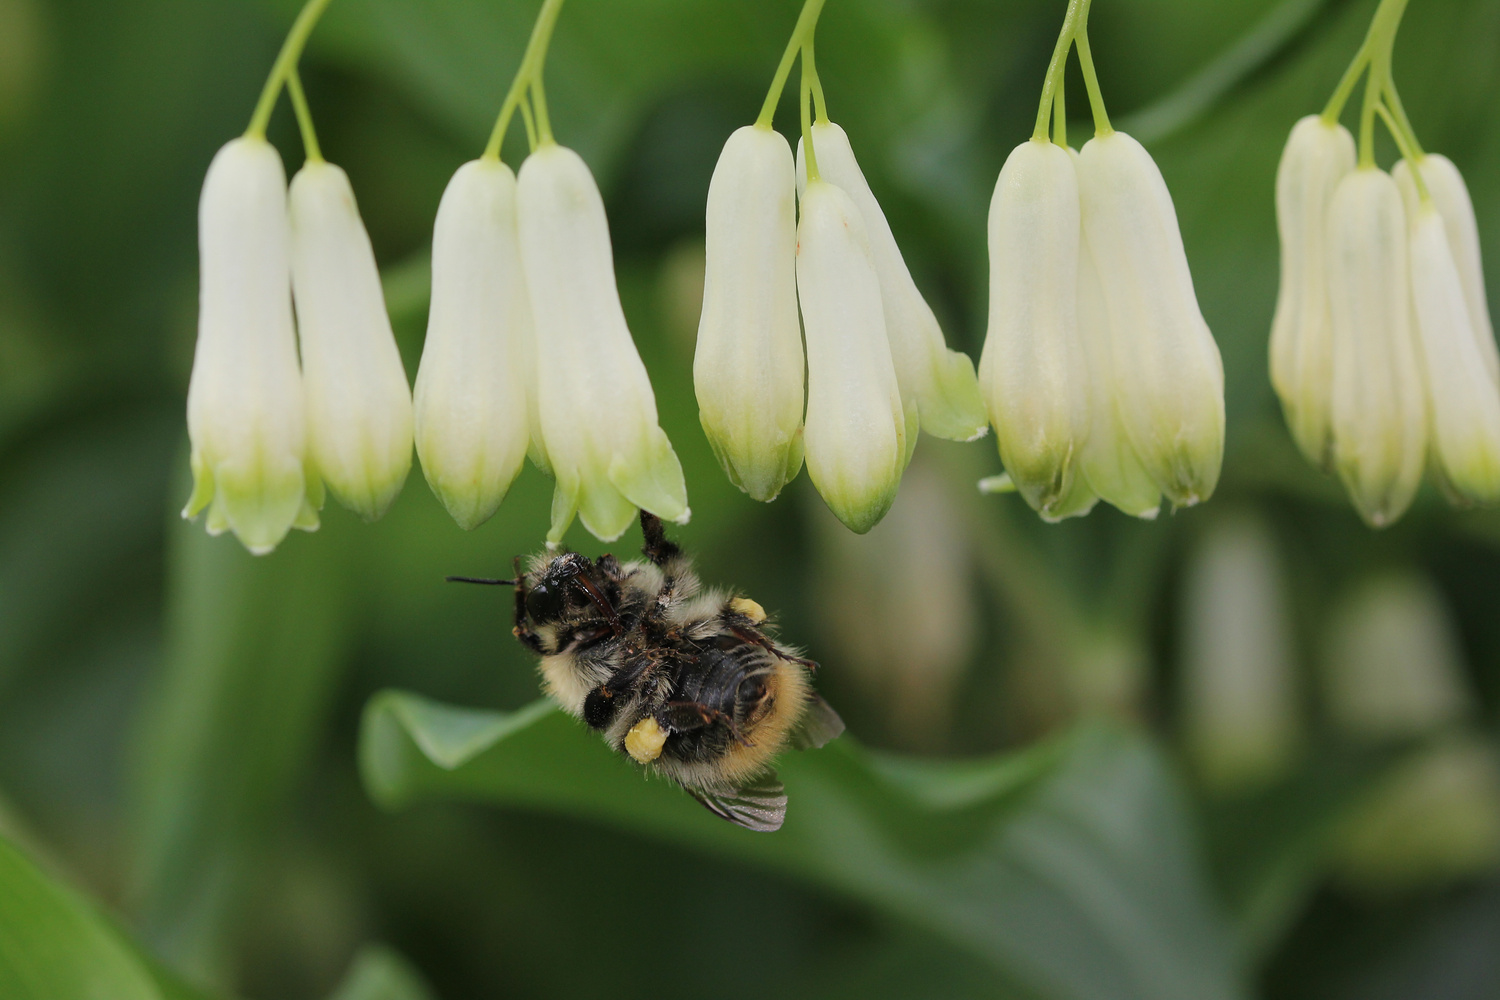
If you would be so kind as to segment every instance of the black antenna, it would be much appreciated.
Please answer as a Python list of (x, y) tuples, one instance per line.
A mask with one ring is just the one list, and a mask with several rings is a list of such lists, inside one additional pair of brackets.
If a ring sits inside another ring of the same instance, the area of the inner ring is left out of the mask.
[(514, 579), (498, 579), (476, 578), (461, 576), (448, 576), (445, 578), (447, 582), (459, 582), (484, 585), (501, 585), (516, 586), (518, 581)]

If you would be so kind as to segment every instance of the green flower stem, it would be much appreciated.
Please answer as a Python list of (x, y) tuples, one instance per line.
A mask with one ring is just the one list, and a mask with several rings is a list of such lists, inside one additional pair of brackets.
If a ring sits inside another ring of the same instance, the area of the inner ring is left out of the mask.
[(1388, 56), (1408, 0), (1381, 0), (1362, 44), (1322, 113), (1325, 122), (1331, 125), (1339, 118), (1362, 72), (1367, 68), (1372, 68), (1376, 56), (1383, 48)]
[(1376, 113), (1382, 118), (1397, 144), (1403, 157), (1412, 165), (1411, 174), (1421, 202), (1424, 206), (1431, 203), (1430, 194), (1418, 167), (1422, 152), (1402, 129), (1390, 110), (1383, 102), (1376, 105)]
[(1065, 94), (1064, 79), (1060, 77), (1057, 82), (1053, 108), (1053, 121), (1052, 142), (1066, 149), (1068, 145), (1067, 134)]
[(799, 107), (807, 179), (808, 185), (820, 179), (815, 150), (811, 134), (812, 123), (810, 109), (812, 94), (811, 80), (807, 70), (807, 63), (804, 58)]
[(531, 101), (524, 98), (517, 105), (522, 119), (528, 142), (528, 148), (534, 149), (538, 141), (535, 120), (531, 107)]
[(1046, 72), (1036, 123), (1032, 138), (1041, 141), (1046, 141), (1048, 137), (1048, 125), (1052, 110), (1055, 95), (1061, 87), (1068, 52), (1073, 40), (1081, 8), (1085, 0), (1070, 0), (1062, 27)]
[(830, 120), (827, 113), (826, 103), (821, 82), (816, 66), (814, 51), (814, 37), (810, 34), (804, 44), (802, 56), (802, 64), (810, 82), (815, 111), (815, 121), (819, 124), (827, 124)]
[(317, 163), (324, 162), (316, 135), (309, 107), (302, 86), (299, 73), (294, 66), (287, 79), (286, 83), (302, 137), (306, 161)]
[(1418, 140), (1405, 111), (1404, 106), (1397, 92), (1393, 79), (1387, 79), (1383, 99), (1395, 118), (1410, 147), (1415, 153), (1415, 159), (1420, 160), (1425, 154)]
[(1091, 108), (1095, 123), (1095, 136), (1108, 136), (1114, 132), (1106, 111), (1092, 58), (1087, 32), (1087, 11), (1089, 0), (1084, 0), (1084, 11), (1075, 41)]
[(263, 139), (277, 98), (283, 85), (294, 70), (312, 30), (331, 0), (308, 0), (296, 19), (280, 51), (263, 88), (245, 134), (246, 137)]
[(755, 124), (761, 128), (771, 128), (775, 109), (783, 92), (792, 64), (814, 31), (825, 0), (806, 0), (776, 71), (771, 85)]
[[(503, 103), (494, 128), (483, 154), (484, 159), (499, 160), (503, 140), (513, 114), (526, 98), (529, 89), (535, 120), (535, 137), (532, 147), (553, 142), (542, 83), (542, 70), (550, 39), (564, 0), (544, 0), (519, 68)], [(523, 110), (523, 119), (527, 118), (527, 112)]]

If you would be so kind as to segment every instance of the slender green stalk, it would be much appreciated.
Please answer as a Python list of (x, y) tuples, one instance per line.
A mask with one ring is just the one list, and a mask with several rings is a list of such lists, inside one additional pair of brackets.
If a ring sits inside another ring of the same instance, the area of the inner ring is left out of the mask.
[(825, 124), (829, 123), (825, 99), (819, 75), (817, 71), (814, 50), (814, 37), (810, 33), (804, 45), (802, 57), (802, 65), (810, 80), (815, 110), (815, 121), (819, 124)]
[(1360, 120), (1358, 147), (1358, 163), (1361, 168), (1369, 168), (1375, 166), (1374, 153), (1374, 121), (1381, 92), (1389, 73), (1389, 55), (1383, 52), (1377, 52), (1372, 57), (1367, 78)]
[(775, 109), (783, 92), (793, 62), (804, 47), (804, 42), (812, 37), (825, 0), (806, 0), (774, 76), (769, 90), (755, 124), (761, 128), (771, 128)]
[[(1339, 118), (1361, 74), (1370, 66), (1373, 57), (1383, 40), (1393, 44), (1394, 35), (1408, 0), (1383, 0), (1374, 15), (1360, 48), (1351, 62), (1322, 113), (1323, 120), (1331, 125)], [(1388, 28), (1390, 33), (1388, 40), (1382, 37)]]
[(807, 70), (807, 63), (804, 57), (800, 91), (799, 108), (807, 181), (809, 185), (820, 179), (815, 150), (811, 132), (812, 123), (810, 109), (812, 94), (811, 80)]
[(1056, 144), (1065, 148), (1068, 146), (1064, 78), (1059, 77), (1057, 84), (1053, 106), (1053, 120), (1052, 141)]
[(1393, 79), (1387, 79), (1384, 94), (1384, 101), (1391, 111), (1404, 134), (1409, 145), (1415, 152), (1415, 159), (1420, 160), (1425, 154), (1405, 111), (1404, 106), (1397, 92)]
[(1376, 112), (1382, 119), (1395, 140), (1403, 157), (1408, 161), (1411, 167), (1411, 174), (1421, 202), (1425, 205), (1431, 203), (1431, 196), (1419, 168), (1419, 161), (1422, 156), (1420, 148), (1415, 146), (1411, 138), (1402, 129), (1390, 110), (1383, 102), (1376, 106)]
[(298, 124), (304, 146), (305, 157), (309, 162), (318, 163), (324, 161), (316, 135), (311, 115), (297, 70), (294, 67), (287, 79), (286, 83)]
[(524, 96), (517, 106), (522, 119), (528, 142), (528, 149), (535, 149), (538, 141), (534, 116), (531, 109), (531, 101)]
[(1086, 25), (1088, 0), (1084, 0), (1084, 13), (1075, 42), (1095, 123), (1095, 136), (1108, 136), (1113, 132), (1103, 100), (1091, 54)]
[(244, 136), (251, 138), (264, 138), (276, 99), (287, 79), (294, 70), (312, 30), (331, 0), (308, 0), (296, 19), (280, 51), (263, 88)]
[(541, 84), (542, 67), (550, 39), (564, 0), (544, 0), (518, 70), (503, 103), (494, 128), (483, 154), (484, 158), (498, 160), (503, 140), (513, 115), (530, 89), (536, 121), (537, 140), (532, 146), (552, 142), (552, 135)]
[(1068, 52), (1072, 42), (1083, 0), (1070, 0), (1062, 27), (1046, 72), (1033, 138), (1045, 142), (1048, 136), (1048, 124), (1056, 92), (1060, 89)]

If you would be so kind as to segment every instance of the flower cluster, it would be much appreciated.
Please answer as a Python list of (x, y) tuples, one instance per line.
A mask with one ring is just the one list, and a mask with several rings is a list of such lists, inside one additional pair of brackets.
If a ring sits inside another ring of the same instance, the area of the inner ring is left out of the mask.
[[(772, 501), (805, 461), (814, 485), (840, 520), (855, 532), (867, 532), (889, 510), (921, 429), (948, 439), (970, 440), (985, 433), (987, 423), (972, 363), (964, 354), (948, 350), (936, 318), (913, 281), (882, 210), (864, 178), (844, 130), (828, 120), (812, 60), (811, 34), (820, 4), (807, 4), (759, 120), (731, 135), (716, 166), (708, 195), (704, 300), (694, 364), (695, 387), (704, 431), (731, 482), (757, 500)], [(804, 71), (803, 136), (794, 162), (788, 142), (770, 128), (771, 114), (792, 60), (800, 51)], [(810, 121), (806, 100), (817, 88), (817, 122)], [(804, 336), (806, 348), (806, 390), (804, 407)]]
[[(1390, 79), (1390, 51), (1403, 4), (1381, 6), (1364, 45), (1325, 113), (1302, 118), (1292, 130), (1278, 169), (1276, 196), (1282, 258), (1281, 285), (1270, 341), (1271, 376), (1296, 442), (1310, 461), (1339, 475), (1361, 517), (1374, 528), (1392, 524), (1410, 507), (1426, 466), (1449, 498), (1459, 504), (1500, 502), (1500, 363), (1485, 295), (1475, 215), (1463, 179), (1449, 159), (1421, 152)], [(1352, 135), (1338, 123), (1338, 114), (1357, 77), (1369, 69), (1358, 156)], [(1374, 165), (1372, 133), (1375, 116), (1383, 117), (1405, 154), (1390, 174)]]
[(325, 490), (367, 520), (380, 518), (400, 491), (409, 468), (412, 442), (412, 400), (386, 312), (376, 263), (346, 175), (319, 155), (298, 86), (291, 77), (310, 156), (288, 189), (279, 155), (264, 138), (264, 115), (259, 112), (248, 133), (222, 147), (209, 168), (200, 202), (200, 325), (188, 397), (188, 419), (194, 487), (183, 516), (192, 518), (207, 507), (210, 534), (231, 530), (253, 554), (270, 552), (292, 527), (315, 530)]
[[(1044, 89), (1036, 133), (1011, 152), (996, 183), (989, 216), (990, 284), (989, 327), (978, 373), (1009, 482), (1048, 521), (1086, 513), (1102, 498), (1128, 514), (1152, 519), (1164, 498), (1181, 508), (1209, 498), (1220, 474), (1224, 433), (1223, 374), (1219, 351), (1198, 306), (1171, 197), (1154, 160), (1136, 140), (1109, 127), (1087, 49), (1087, 3), (1071, 5)], [(1076, 43), (1089, 85), (1098, 133), (1076, 153), (1063, 134), (1048, 135), (1048, 119), (1054, 112), (1062, 133), (1061, 72), (1069, 46)]]

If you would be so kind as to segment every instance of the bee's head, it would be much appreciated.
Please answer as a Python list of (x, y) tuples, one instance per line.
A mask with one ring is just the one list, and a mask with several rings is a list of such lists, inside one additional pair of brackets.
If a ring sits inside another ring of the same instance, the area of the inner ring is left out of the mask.
[(591, 594), (597, 594), (602, 581), (596, 580), (597, 568), (589, 559), (576, 553), (563, 553), (548, 558), (521, 577), (525, 592), (525, 607), (527, 616), (536, 627), (556, 624), (576, 613), (595, 606), (597, 602)]

